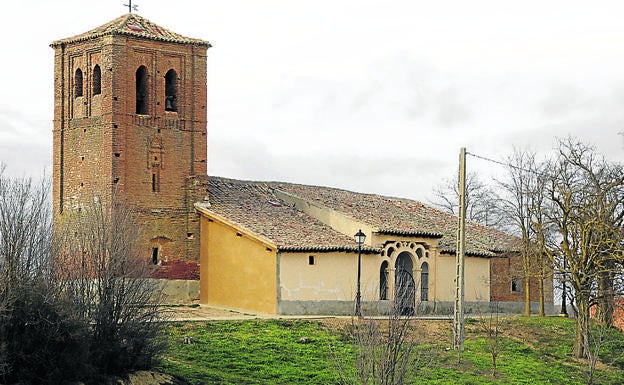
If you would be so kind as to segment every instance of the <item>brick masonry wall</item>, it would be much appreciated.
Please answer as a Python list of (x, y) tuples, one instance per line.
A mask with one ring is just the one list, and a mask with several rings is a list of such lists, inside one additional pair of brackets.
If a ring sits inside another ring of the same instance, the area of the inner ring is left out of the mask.
[[(491, 274), (490, 295), (492, 302), (524, 302), (525, 294), (525, 287), (522, 257), (517, 253), (511, 253), (504, 257), (490, 258), (490, 270)], [(539, 302), (539, 279), (534, 277), (530, 279), (530, 298), (532, 302)], [(545, 302), (549, 303), (553, 303), (553, 288), (552, 279), (544, 279)], [(520, 286), (518, 291), (512, 291), (512, 281), (515, 277), (518, 281)]]
[[(187, 177), (196, 174), (205, 174), (207, 169), (206, 88), (206, 46), (164, 42), (117, 35), (102, 37), (55, 47), (55, 97), (53, 142), (53, 188), (55, 217), (65, 211), (78, 209), (96, 195), (105, 201), (110, 201), (113, 190), (117, 190), (136, 211), (146, 258), (152, 259), (154, 247), (158, 248), (157, 277), (171, 279), (199, 279), (199, 224), (187, 186)], [(139, 115), (136, 110), (136, 72), (141, 65), (147, 68), (147, 113)], [(177, 112), (165, 111), (165, 75), (171, 68), (177, 72)], [(96, 64), (101, 67), (101, 94), (93, 95), (93, 69)], [(76, 73), (77, 68), (83, 72), (82, 96), (77, 96)]]

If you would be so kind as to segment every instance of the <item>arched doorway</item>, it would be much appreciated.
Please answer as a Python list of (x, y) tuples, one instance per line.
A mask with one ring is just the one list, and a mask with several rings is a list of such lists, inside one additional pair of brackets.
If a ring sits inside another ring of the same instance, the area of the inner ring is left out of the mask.
[(413, 276), (413, 264), (411, 256), (408, 252), (402, 252), (397, 257), (395, 265), (395, 298), (397, 309), (401, 315), (414, 315), (415, 297), (415, 284)]

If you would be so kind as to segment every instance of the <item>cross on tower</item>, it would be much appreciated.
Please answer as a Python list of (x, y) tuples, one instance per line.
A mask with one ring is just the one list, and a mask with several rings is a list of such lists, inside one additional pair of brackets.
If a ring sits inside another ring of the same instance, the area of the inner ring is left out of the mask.
[(128, 4), (124, 4), (124, 6), (128, 7), (129, 11), (129, 13), (132, 13), (133, 10), (136, 11), (138, 10), (138, 5), (132, 5), (132, 0), (128, 0)]

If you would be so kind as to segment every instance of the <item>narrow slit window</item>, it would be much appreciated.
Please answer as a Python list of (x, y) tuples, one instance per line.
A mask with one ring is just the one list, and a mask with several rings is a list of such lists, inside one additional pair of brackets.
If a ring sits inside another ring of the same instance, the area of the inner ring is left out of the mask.
[(171, 69), (165, 74), (165, 111), (177, 111), (178, 83), (177, 74), (175, 70)]
[(78, 68), (75, 73), (74, 81), (75, 91), (74, 90), (75, 97), (82, 97), (83, 95), (83, 76), (82, 69)]
[(159, 247), (153, 247), (152, 250), (152, 262), (154, 265), (158, 265), (159, 263)]
[(100, 66), (96, 64), (93, 70), (93, 95), (96, 95), (101, 94), (101, 71)]
[(160, 190), (159, 181), (159, 177), (158, 173), (152, 173), (152, 192), (159, 192)]
[(136, 114), (147, 114), (148, 93), (147, 86), (147, 68), (144, 66), (140, 66), (136, 72)]
[(308, 258), (308, 264), (310, 265), (314, 265), (315, 263), (315, 257), (312, 255), (311, 254)]

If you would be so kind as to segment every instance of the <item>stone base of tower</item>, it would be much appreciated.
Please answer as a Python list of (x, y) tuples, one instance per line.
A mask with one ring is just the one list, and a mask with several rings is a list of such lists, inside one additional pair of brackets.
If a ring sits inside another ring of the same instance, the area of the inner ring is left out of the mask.
[(182, 280), (154, 279), (155, 285), (161, 293), (161, 302), (166, 305), (173, 304), (193, 304), (199, 302), (199, 280)]

